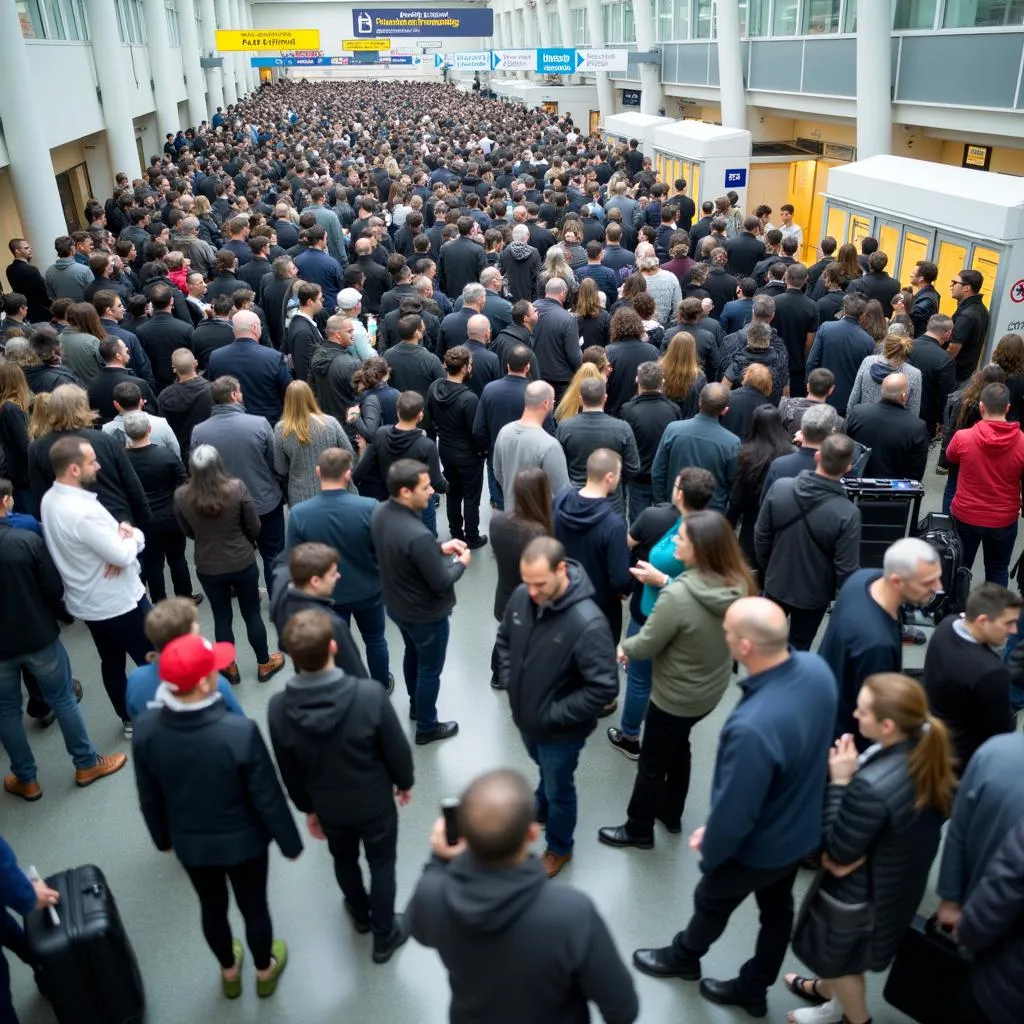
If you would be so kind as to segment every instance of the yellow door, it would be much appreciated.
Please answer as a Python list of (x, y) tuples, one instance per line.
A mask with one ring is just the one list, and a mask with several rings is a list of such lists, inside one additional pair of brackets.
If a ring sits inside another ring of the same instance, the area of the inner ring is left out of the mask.
[[(984, 278), (982, 291), (987, 297), (991, 296), (995, 281), (1001, 255), (999, 251), (976, 245), (971, 256), (971, 268), (982, 273)], [(986, 305), (992, 304), (987, 300)]]
[(817, 259), (817, 246), (824, 232), (823, 227), (825, 199), (824, 193), (827, 189), (828, 178), (831, 165), (821, 161), (817, 161), (812, 190), (811, 212), (808, 224), (805, 228), (804, 235), (808, 255), (805, 262), (810, 263)]
[(589, 119), (588, 130), (590, 134), (597, 134), (599, 131), (601, 115), (599, 110), (590, 110), (589, 115)]
[(690, 196), (695, 204), (698, 215), (699, 216), (702, 200), (700, 189), (701, 189), (701, 164), (697, 162), (687, 165), (690, 169), (690, 175), (688, 180), (691, 180)]
[(858, 244), (862, 238), (866, 237), (870, 234), (871, 228), (871, 218), (853, 214), (852, 213), (849, 224), (849, 235), (847, 240), (854, 244)]
[[(928, 260), (929, 238), (907, 229), (904, 235), (902, 250), (899, 255), (899, 274), (902, 284), (908, 284), (910, 273), (918, 261)], [(896, 271), (889, 271), (893, 276), (897, 276)], [(935, 286), (939, 286), (938, 280)]]
[(900, 279), (899, 262), (900, 253), (899, 248), (900, 228), (894, 224), (884, 223), (879, 226), (878, 235), (879, 249), (887, 255), (888, 261), (886, 272), (894, 278)]
[(812, 242), (814, 232), (810, 225), (813, 199), (816, 166), (817, 162), (813, 160), (796, 160), (791, 166), (788, 200), (794, 207), (793, 220), (803, 228), (804, 242), (804, 251), (797, 253), (797, 258), (803, 262), (813, 262), (813, 258), (808, 261), (807, 254), (809, 250), (813, 255), (816, 245), (816, 238)]
[(847, 219), (848, 215), (847, 211), (841, 208), (832, 206), (829, 209), (824, 233), (836, 239), (839, 244), (843, 244), (847, 238)]
[(964, 267), (967, 255), (966, 247), (949, 241), (940, 241), (938, 247), (936, 261), (939, 272), (936, 287), (940, 296), (940, 311), (951, 316), (955, 310), (957, 305), (950, 293), (950, 283)]

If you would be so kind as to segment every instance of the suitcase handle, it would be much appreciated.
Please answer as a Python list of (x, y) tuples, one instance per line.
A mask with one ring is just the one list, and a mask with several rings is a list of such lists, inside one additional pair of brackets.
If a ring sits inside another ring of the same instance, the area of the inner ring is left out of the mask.
[[(56, 927), (60, 927), (60, 918), (54, 906), (49, 906), (47, 909), (47, 915), (52, 926)], [(39, 875), (37, 870), (34, 865), (30, 865), (26, 873), (28, 878), (34, 883), (43, 881)]]

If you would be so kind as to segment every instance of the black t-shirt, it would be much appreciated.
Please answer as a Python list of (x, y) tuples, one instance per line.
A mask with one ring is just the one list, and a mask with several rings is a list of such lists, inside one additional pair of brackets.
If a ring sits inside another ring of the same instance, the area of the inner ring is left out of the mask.
[[(645, 509), (629, 527), (628, 534), (636, 543), (631, 552), (633, 565), (639, 560), (647, 560), (652, 548), (673, 526), (679, 518), (679, 511), (669, 503), (661, 503)], [(641, 612), (641, 601), (644, 585), (638, 581), (634, 580), (629, 606), (631, 618), (642, 625), (648, 617)]]

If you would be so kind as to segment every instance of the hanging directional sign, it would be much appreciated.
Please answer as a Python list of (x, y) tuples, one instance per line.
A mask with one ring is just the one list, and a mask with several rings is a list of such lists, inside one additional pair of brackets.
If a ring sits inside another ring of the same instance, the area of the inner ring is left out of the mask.
[(576, 70), (577, 51), (571, 48), (545, 48), (536, 50), (536, 60), (535, 69), (538, 74), (573, 74)]
[(442, 55), (434, 53), (434, 64), (435, 68), (447, 66), (456, 70), (471, 71), (490, 71), (490, 51), (486, 50), (480, 51), (458, 51)]
[(576, 68), (577, 72), (592, 71), (626, 71), (628, 66), (628, 51), (623, 48), (616, 49), (576, 49)]
[(537, 66), (537, 51), (532, 49), (499, 49), (490, 51), (491, 57), (491, 70), (510, 71), (535, 71)]
[[(357, 63), (355, 52), (339, 56), (299, 57), (250, 57), (250, 65), (255, 68), (308, 67), (350, 66)], [(360, 53), (358, 63), (370, 63), (389, 64), (393, 66), (421, 66), (423, 58), (418, 54), (371, 53)]]

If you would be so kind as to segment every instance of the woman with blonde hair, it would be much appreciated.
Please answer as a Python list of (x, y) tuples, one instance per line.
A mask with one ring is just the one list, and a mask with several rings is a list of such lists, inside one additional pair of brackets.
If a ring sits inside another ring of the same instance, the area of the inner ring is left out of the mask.
[(102, 326), (97, 311), (91, 302), (72, 303), (67, 312), (66, 317), (69, 325), (60, 335), (64, 364), (68, 366), (86, 387), (101, 371), (104, 365), (99, 353), (99, 344), (108, 336)]
[(0, 453), (4, 466), (2, 474), (10, 480), (14, 490), (13, 496), (16, 510), (37, 516), (38, 510), (30, 489), (28, 469), (28, 417), (31, 395), (23, 370), (11, 361), (0, 361)]
[(793, 951), (821, 977), (807, 979), (793, 973), (785, 976), (786, 985), (796, 995), (821, 1005), (796, 1010), (787, 1015), (790, 1024), (869, 1024), (871, 1018), (865, 1002), (865, 972), (887, 970), (922, 899), (944, 819), (950, 814), (955, 783), (949, 734), (944, 723), (930, 714), (924, 689), (914, 680), (897, 672), (869, 675), (859, 692), (855, 714), (861, 736), (874, 742), (860, 757), (852, 734), (838, 739), (829, 755), (830, 784), (826, 790), (822, 844), (823, 868), (804, 901), (794, 930)]
[(578, 282), (566, 259), (563, 249), (558, 244), (548, 250), (539, 279), (539, 292), (543, 295), (548, 281), (556, 277), (561, 278), (566, 284), (569, 296), (567, 304), (573, 301), (578, 288)]
[(908, 383), (908, 398), (906, 407), (915, 417), (919, 416), (922, 391), (922, 375), (920, 370), (907, 361), (913, 344), (913, 340), (904, 335), (890, 333), (883, 339), (881, 352), (863, 358), (854, 382), (847, 405), (848, 412), (859, 404), (866, 403), (870, 404), (877, 403), (882, 398), (882, 383), (888, 375), (898, 373), (906, 376)]
[(679, 407), (683, 420), (695, 416), (698, 410), (700, 392), (707, 383), (707, 379), (698, 361), (696, 339), (688, 331), (680, 331), (672, 336), (664, 353), (659, 360), (664, 376), (664, 394)]
[(194, 199), (194, 215), (199, 221), (199, 237), (218, 250), (223, 247), (223, 237), (219, 228), (211, 213), (211, 205), (209, 199), (203, 195), (197, 195)]
[(580, 385), (584, 379), (605, 379), (604, 371), (592, 362), (583, 362), (572, 378), (554, 412), (554, 419), (559, 423), (569, 420), (579, 414), (582, 409), (582, 402), (580, 392)]
[(340, 447), (352, 451), (352, 446), (341, 425), (336, 418), (322, 412), (308, 383), (296, 380), (286, 387), (282, 417), (274, 427), (274, 463), (276, 472), (287, 480), (287, 497), (289, 505), (293, 507), (300, 502), (316, 495), (320, 490), (315, 470), (319, 455), (328, 448)]

